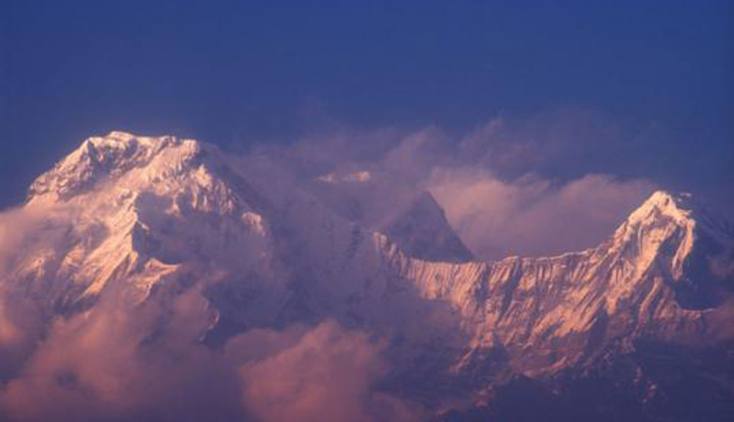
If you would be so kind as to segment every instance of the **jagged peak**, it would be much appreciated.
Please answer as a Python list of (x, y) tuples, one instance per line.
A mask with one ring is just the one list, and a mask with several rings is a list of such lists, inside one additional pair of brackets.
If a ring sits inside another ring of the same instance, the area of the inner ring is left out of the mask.
[(641, 206), (631, 213), (627, 220), (628, 224), (644, 223), (658, 218), (662, 216), (669, 218), (679, 224), (683, 224), (692, 218), (692, 195), (688, 193), (683, 193), (675, 194), (662, 190), (658, 190), (653, 193)]
[[(157, 137), (143, 136), (121, 131), (113, 131), (105, 136), (98, 136), (89, 138), (83, 142), (82, 147), (91, 145), (96, 148), (101, 149), (110, 148), (115, 149), (138, 148), (148, 148), (152, 149), (161, 148), (177, 144), (184, 141), (170, 135), (165, 135)], [(197, 143), (199, 141), (189, 140), (191, 142)]]
[(702, 201), (690, 193), (683, 192), (675, 193), (659, 190), (652, 194), (639, 208), (632, 212), (620, 228), (655, 225), (659, 225), (663, 221), (671, 222), (680, 227), (694, 226), (698, 229), (720, 234), (730, 237), (734, 236), (734, 229), (728, 219), (712, 210)]
[(726, 220), (711, 213), (705, 205), (688, 193), (672, 193), (660, 190), (655, 192), (621, 224), (609, 242), (601, 247), (606, 252), (625, 251), (632, 254), (628, 257), (639, 275), (645, 271), (659, 258), (669, 263), (669, 270), (675, 279), (680, 279), (683, 275), (685, 264), (696, 250), (711, 248), (711, 241), (718, 245), (713, 249), (730, 250), (734, 245), (734, 237)]
[(686, 193), (676, 194), (661, 190), (653, 192), (643, 204), (632, 212), (624, 222), (618, 227), (613, 237), (615, 244), (621, 247), (634, 239), (642, 237), (648, 238), (657, 236), (650, 233), (663, 231), (668, 236), (678, 229), (684, 229), (692, 242), (693, 231), (696, 226), (696, 222), (691, 205), (692, 201), (691, 195)]
[(201, 152), (204, 146), (201, 142), (191, 139), (181, 139), (169, 135), (157, 137), (140, 136), (121, 131), (113, 131), (105, 136), (97, 136), (88, 138), (76, 149), (56, 164), (53, 168), (36, 179), (29, 189), (29, 200), (42, 195), (52, 194), (63, 200), (85, 189), (104, 176), (119, 175), (133, 168), (146, 165), (156, 156), (164, 151), (171, 154), (170, 161), (182, 162), (195, 156)]
[(187, 150), (201, 150), (205, 144), (195, 139), (181, 138), (172, 135), (152, 136), (144, 136), (122, 131), (113, 131), (105, 136), (96, 136), (86, 139), (77, 150), (85, 153), (94, 152), (99, 159), (112, 158), (116, 158), (120, 151), (126, 151), (130, 154), (134, 155), (136, 153), (141, 155), (146, 152), (157, 152), (169, 148), (174, 148), (185, 146)]

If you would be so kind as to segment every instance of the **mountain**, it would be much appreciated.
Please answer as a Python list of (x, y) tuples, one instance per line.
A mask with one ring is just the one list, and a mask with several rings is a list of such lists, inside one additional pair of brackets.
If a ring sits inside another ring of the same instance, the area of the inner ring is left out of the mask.
[(403, 211), (394, 218), (383, 225), (379, 230), (392, 238), (402, 250), (412, 257), (433, 261), (465, 262), (470, 260), (474, 257), (450, 226), (444, 212), (430, 193), (423, 191), (416, 196)]
[[(185, 355), (192, 342), (213, 356), (225, 356), (250, 333), (276, 332), (333, 321), (346, 330), (365, 332), (378, 340), (385, 368), (372, 396), (389, 394), (393, 411), (398, 401), (423, 409), (417, 419), (468, 420), (502, 419), (607, 420), (727, 420), (734, 410), (733, 342), (734, 229), (686, 194), (655, 193), (625, 220), (607, 240), (595, 248), (546, 258), (509, 257), (495, 262), (476, 262), (450, 227), (439, 205), (428, 193), (416, 193), (385, 209), (368, 211), (382, 190), (369, 173), (304, 181), (267, 156), (234, 157), (209, 144), (166, 136), (153, 139), (115, 131), (106, 136), (91, 138), (32, 184), (27, 201), (10, 221), (24, 231), (0, 263), (0, 351), (9, 364), (0, 366), (0, 376), (13, 392), (14, 379), (34, 370), (43, 343), (64, 350), (58, 328), (109, 320), (109, 315), (125, 315), (126, 346), (137, 357), (158, 343), (166, 359)], [(73, 365), (68, 368), (72, 388), (53, 374), (53, 389), (80, 388), (90, 401), (109, 390), (87, 383)], [(133, 419), (138, 409), (132, 405), (115, 410)], [(24, 324), (19, 315), (32, 314), (35, 324)], [(390, 417), (408, 419), (406, 411)], [(253, 361), (238, 370), (246, 374)]]
[[(416, 283), (424, 297), (448, 299), (461, 312), (466, 320), (480, 321), (474, 344), (481, 347), (491, 347), (498, 342), (502, 347), (516, 349), (523, 360), (538, 354), (521, 366), (544, 371), (572, 363), (593, 350), (593, 343), (603, 337), (617, 338), (645, 334), (667, 339), (682, 339), (687, 336), (705, 341), (712, 311), (718, 309), (732, 294), (734, 276), (731, 265), (734, 249), (734, 234), (726, 226), (699, 219), (695, 211), (683, 208), (688, 196), (676, 197), (658, 190), (619, 227), (610, 239), (593, 249), (546, 258), (528, 258), (512, 257), (489, 263), (446, 264), (420, 261), (404, 257), (396, 250), (390, 257), (396, 270)], [(544, 355), (554, 355), (567, 343), (574, 352), (567, 351), (555, 359)], [(530, 355), (521, 350), (533, 347)]]
[(309, 185), (309, 190), (337, 214), (370, 230), (387, 234), (403, 251), (416, 258), (438, 261), (465, 262), (473, 258), (472, 254), (450, 226), (443, 210), (429, 192), (418, 189), (405, 182), (399, 182), (400, 178), (394, 175), (372, 171), (362, 170), (343, 174), (332, 173), (319, 177)]

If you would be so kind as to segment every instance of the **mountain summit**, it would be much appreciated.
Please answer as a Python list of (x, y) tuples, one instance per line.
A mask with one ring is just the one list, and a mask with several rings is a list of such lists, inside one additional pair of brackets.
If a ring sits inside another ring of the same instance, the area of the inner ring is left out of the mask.
[[(301, 181), (267, 156), (234, 157), (209, 144), (167, 136), (154, 138), (113, 131), (108, 136), (91, 138), (32, 184), (27, 202), (19, 212), (27, 216), (26, 233), (0, 271), (1, 293), (33, 308), (43, 327), (53, 327), (78, 314), (89, 318), (110, 307), (146, 317), (132, 325), (142, 331), (133, 347), (142, 350), (175, 331), (171, 314), (194, 308), (202, 321), (185, 325), (204, 347), (229, 353), (242, 335), (263, 330), (317, 324), (325, 319), (382, 338), (391, 370), (382, 389), (419, 404), (436, 418), (497, 417), (506, 405), (519, 415), (526, 410), (513, 405), (512, 391), (520, 391), (530, 400), (553, 400), (538, 412), (605, 419), (659, 417), (678, 419), (672, 410), (691, 381), (698, 391), (690, 405), (696, 409), (731, 404), (733, 383), (730, 375), (710, 376), (730, 364), (732, 297), (734, 293), (734, 235), (729, 226), (698, 205), (690, 195), (655, 192), (597, 247), (552, 257), (533, 258), (511, 257), (492, 262), (475, 261), (449, 226), (439, 205), (428, 193), (419, 193), (396, 213), (365, 214), (379, 187), (371, 175), (339, 188), (334, 180)], [(592, 387), (606, 392), (582, 403), (589, 408), (569, 409), (563, 404)], [(686, 370), (678, 379), (655, 371), (667, 355)], [(199, 299), (196, 306), (179, 302), (190, 295)], [(625, 407), (602, 406), (606, 398)], [(342, 206), (346, 198), (361, 198), (349, 206)], [(170, 345), (173, 352), (187, 342)]]
[(61, 161), (50, 171), (39, 177), (30, 188), (30, 197), (48, 194), (54, 194), (61, 198), (66, 198), (81, 192), (85, 188), (93, 185), (105, 177), (119, 176), (134, 168), (150, 165), (152, 160), (165, 151), (167, 158), (180, 163), (200, 152), (201, 144), (194, 140), (179, 140), (173, 137), (152, 138), (148, 137), (139, 137), (123, 132), (111, 132), (108, 136), (89, 138), (78, 148)]

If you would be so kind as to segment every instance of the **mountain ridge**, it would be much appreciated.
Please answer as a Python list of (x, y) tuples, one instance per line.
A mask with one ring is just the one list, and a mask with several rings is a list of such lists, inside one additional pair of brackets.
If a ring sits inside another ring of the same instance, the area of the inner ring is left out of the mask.
[[(509, 257), (495, 261), (471, 261), (432, 197), (417, 195), (418, 211), (427, 210), (432, 218), (418, 218), (411, 205), (381, 233), (335, 211), (313, 187), (289, 175), (266, 157), (231, 157), (210, 144), (170, 137), (150, 138), (114, 131), (109, 136), (91, 138), (32, 183), (24, 209), (41, 216), (42, 223), (24, 241), (17, 259), (3, 277), (4, 287), (38, 297), (49, 319), (92, 309), (112, 291), (123, 291), (130, 302), (140, 304), (190, 290), (200, 291), (212, 319), (199, 335), (210, 347), (222, 347), (237, 334), (260, 327), (281, 327), (333, 318), (345, 326), (364, 329), (393, 339), (386, 353), (397, 367), (394, 379), (417, 377), (425, 381), (404, 386), (407, 395), (424, 396), (428, 405), (471, 396), (469, 407), (487, 407), (488, 395), (508, 372), (544, 381), (581, 368), (594, 368), (608, 356), (629, 356), (641, 340), (706, 347), (734, 338), (726, 334), (734, 289), (734, 234), (695, 204), (690, 195), (656, 191), (599, 246), (551, 257)], [(446, 397), (420, 391), (420, 383), (460, 385)], [(424, 245), (438, 233), (449, 238), (437, 249), (425, 249)], [(439, 225), (435, 232), (411, 225), (414, 219)], [(61, 219), (47, 217), (53, 209), (65, 210)], [(438, 262), (427, 259), (438, 256), (459, 257)]]
[[(119, 259), (135, 267), (136, 257), (146, 246), (146, 233), (150, 233), (144, 203), (159, 206), (155, 201), (168, 201), (155, 195), (173, 195), (166, 211), (181, 218), (187, 207), (192, 211), (210, 213), (231, 219), (233, 234), (239, 224), (250, 225), (248, 229), (261, 236), (269, 234), (268, 217), (262, 214), (262, 205), (268, 201), (250, 185), (245, 188), (251, 197), (246, 199), (226, 182), (227, 177), (244, 186), (243, 176), (234, 173), (232, 164), (226, 162), (216, 147), (190, 140), (178, 140), (172, 137), (140, 138), (121, 132), (112, 132), (108, 137), (92, 138), (32, 184), (30, 202), (45, 195), (54, 195), (66, 202), (75, 195), (86, 194), (83, 190), (110, 181), (117, 187), (124, 186), (117, 200), (127, 205), (125, 216), (117, 215), (117, 226), (109, 228), (113, 233), (125, 232), (133, 255)], [(485, 266), (510, 275), (527, 266), (541, 265), (539, 271), (556, 271), (554, 263), (579, 267), (578, 271), (589, 273), (584, 266), (611, 267), (608, 271), (618, 271), (605, 291), (607, 308), (614, 313), (617, 301), (629, 294), (629, 287), (619, 280), (641, 280), (661, 258), (661, 247), (674, 247), (675, 251), (660, 269), (675, 283), (683, 277), (683, 266), (691, 252), (699, 229), (691, 209), (685, 209), (685, 203), (691, 202), (690, 194), (676, 195), (663, 191), (656, 191), (620, 225), (610, 238), (597, 247), (578, 252), (571, 252), (555, 257), (524, 258), (510, 257), (493, 262), (470, 262), (465, 265), (459, 263), (455, 268)], [(346, 229), (347, 251), (361, 241), (353, 236), (364, 237), (362, 229), (352, 223), (342, 222)], [(385, 230), (388, 237), (397, 232), (396, 224), (412, 219), (410, 211)], [(411, 258), (409, 252), (407, 258), (422, 265), (432, 266), (421, 253)], [(152, 193), (133, 192), (137, 189), (152, 189)], [(252, 197), (262, 204), (250, 206)], [(214, 249), (225, 254), (226, 245)], [(313, 204), (313, 199), (305, 195), (305, 200)], [(405, 230), (409, 239), (414, 231)], [(206, 238), (206, 234), (199, 234), (198, 240)], [(93, 283), (93, 292), (101, 286)], [(327, 210), (321, 209), (317, 214), (324, 214)], [(429, 203), (436, 204), (432, 198), (428, 198)], [(462, 284), (457, 281), (451, 289)], [(233, 218), (235, 213), (240, 213), (239, 218)], [(135, 172), (135, 177), (126, 177)], [(411, 249), (402, 249), (401, 254)], [(167, 251), (172, 256), (177, 252)], [(460, 253), (464, 260), (468, 257)]]

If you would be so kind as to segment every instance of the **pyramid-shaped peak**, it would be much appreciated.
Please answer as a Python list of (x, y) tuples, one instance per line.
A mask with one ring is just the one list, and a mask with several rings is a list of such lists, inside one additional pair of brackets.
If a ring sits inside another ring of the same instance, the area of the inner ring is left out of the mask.
[(688, 252), (695, 241), (704, 237), (723, 245), (726, 250), (734, 248), (734, 227), (729, 220), (708, 207), (705, 202), (688, 193), (673, 193), (660, 190), (655, 192), (618, 227), (613, 236), (613, 243), (620, 247), (631, 241), (635, 242), (636, 247), (640, 246), (640, 241), (661, 245), (666, 238), (684, 233), (675, 243), (685, 244), (685, 248)]
[(655, 220), (661, 216), (669, 218), (673, 220), (677, 223), (685, 222), (691, 218), (693, 197), (688, 193), (673, 193), (662, 190), (658, 190), (653, 193), (644, 203), (629, 216), (627, 222), (631, 224)]
[(454, 231), (447, 220), (443, 210), (431, 194), (424, 190), (416, 196), (407, 208), (395, 217), (383, 230), (387, 234), (406, 252), (413, 257), (428, 260), (454, 262), (465, 262), (473, 259), (473, 255)]
[(420, 212), (429, 213), (436, 216), (440, 216), (443, 218), (444, 214), (443, 210), (430, 192), (426, 191), (422, 191), (418, 193), (411, 203), (410, 210), (412, 213), (416, 213)]

